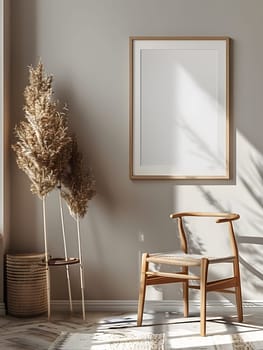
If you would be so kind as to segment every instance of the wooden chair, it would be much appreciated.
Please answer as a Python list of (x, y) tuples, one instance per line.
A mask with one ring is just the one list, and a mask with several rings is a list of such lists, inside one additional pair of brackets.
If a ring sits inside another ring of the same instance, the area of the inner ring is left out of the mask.
[[(178, 228), (181, 244), (181, 248), (182, 252), (178, 254), (174, 253), (157, 253), (153, 254), (145, 253), (142, 256), (142, 261), (139, 296), (137, 325), (141, 326), (142, 322), (146, 288), (147, 285), (155, 285), (180, 282), (183, 283), (184, 317), (188, 317), (189, 309), (189, 288), (200, 289), (200, 336), (206, 336), (206, 300), (207, 292), (213, 291), (218, 292), (234, 293), (236, 298), (237, 314), (239, 323), (243, 321), (242, 298), (241, 291), (238, 250), (233, 227), (233, 221), (239, 219), (239, 215), (230, 213), (214, 213), (192, 212), (184, 212), (180, 213), (171, 214), (170, 217), (178, 220)], [(184, 227), (184, 217), (216, 217), (216, 223), (225, 223), (228, 225), (232, 255), (224, 257), (213, 257), (188, 253), (188, 247), (187, 236)], [(233, 275), (229, 278), (220, 279), (208, 282), (208, 272), (210, 265), (218, 264), (229, 263), (233, 265)], [(162, 267), (168, 265), (181, 268), (179, 272), (173, 272), (151, 271), (149, 268), (149, 263), (155, 263)], [(190, 274), (190, 267), (198, 267), (199, 274)], [(197, 281), (198, 285), (188, 283), (192, 280)]]

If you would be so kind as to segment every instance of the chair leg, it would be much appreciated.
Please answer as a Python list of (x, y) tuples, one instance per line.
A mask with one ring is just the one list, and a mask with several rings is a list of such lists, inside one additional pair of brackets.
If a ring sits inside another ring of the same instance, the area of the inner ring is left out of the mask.
[(206, 336), (206, 293), (207, 295), (206, 287), (207, 281), (208, 263), (208, 259), (204, 258), (201, 261), (200, 281), (200, 305), (200, 335), (202, 336)]
[[(189, 284), (188, 280), (184, 282), (183, 283), (183, 292), (184, 310), (184, 317), (188, 317), (189, 315)], [(182, 271), (184, 274), (188, 274), (188, 267), (184, 267), (182, 270)]]
[(146, 272), (148, 269), (148, 263), (146, 260), (148, 256), (147, 252), (142, 255), (142, 258), (141, 270), (140, 283), (139, 299), (138, 303), (137, 322), (137, 326), (141, 326), (143, 317), (143, 313), (145, 300), (146, 284)]
[(243, 312), (242, 301), (241, 286), (240, 275), (239, 262), (237, 258), (234, 262), (234, 273), (237, 280), (237, 285), (235, 288), (236, 303), (238, 320), (240, 322), (244, 321), (243, 320)]

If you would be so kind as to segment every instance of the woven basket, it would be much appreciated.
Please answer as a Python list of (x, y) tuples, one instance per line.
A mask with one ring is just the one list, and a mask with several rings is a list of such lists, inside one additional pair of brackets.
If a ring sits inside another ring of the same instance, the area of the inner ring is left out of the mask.
[(7, 297), (7, 310), (8, 314), (16, 316), (25, 317), (38, 315), (47, 312), (46, 273), (45, 264), (43, 263), (45, 255), (43, 254), (6, 254), (6, 275)]

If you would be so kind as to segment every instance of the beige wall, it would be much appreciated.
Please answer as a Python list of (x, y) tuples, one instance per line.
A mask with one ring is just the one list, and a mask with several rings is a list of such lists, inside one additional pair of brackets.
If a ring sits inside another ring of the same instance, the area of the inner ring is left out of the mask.
[[(55, 0), (11, 0), (11, 74), (11, 128), (22, 118), (23, 91), (27, 81), (27, 65), (35, 64), (40, 56), (49, 72), (55, 76), (55, 97), (69, 105), (71, 124), (77, 135), (82, 149), (87, 156), (97, 179), (97, 195), (90, 205), (88, 214), (81, 224), (83, 239), (82, 243), (86, 276), (87, 299), (137, 299), (139, 255), (142, 250), (164, 250), (178, 245), (174, 225), (169, 218), (169, 213), (178, 210), (232, 210), (240, 213), (242, 217), (237, 226), (241, 256), (244, 298), (251, 300), (262, 300), (263, 274), (262, 246), (263, 242), (263, 144), (262, 140), (263, 52), (262, 36), (263, 30), (263, 0)], [(200, 36), (228, 36), (232, 38), (231, 53), (231, 151), (232, 179), (228, 181), (130, 181), (128, 174), (128, 95), (128, 38), (135, 35)], [(13, 155), (11, 161), (12, 178), (10, 251), (19, 252), (43, 251), (41, 202), (30, 194), (28, 178), (17, 168)], [(48, 198), (48, 231), (50, 252), (54, 257), (63, 253), (58, 214), (57, 195), (54, 191)], [(52, 299), (63, 299), (67, 298), (65, 276), (55, 270), (52, 274)], [(74, 223), (68, 215), (67, 223), (71, 254), (76, 255), (76, 232)], [(216, 250), (227, 248), (224, 240), (216, 241), (209, 235), (209, 245)], [(180, 290), (170, 287), (164, 290), (164, 298), (179, 298)], [(73, 268), (74, 298), (79, 298), (77, 270)], [(199, 237), (194, 243), (196, 249), (202, 249), (203, 238)], [(144, 233), (145, 241), (139, 242), (139, 232)]]

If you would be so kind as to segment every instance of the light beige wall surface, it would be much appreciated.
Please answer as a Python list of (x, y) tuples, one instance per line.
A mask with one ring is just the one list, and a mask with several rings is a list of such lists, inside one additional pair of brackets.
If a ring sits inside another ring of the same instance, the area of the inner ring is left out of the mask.
[[(137, 299), (140, 252), (146, 250), (165, 250), (178, 247), (175, 224), (168, 218), (171, 212), (181, 210), (229, 210), (241, 213), (241, 219), (237, 225), (238, 238), (240, 249), (244, 299), (262, 300), (263, 274), (262, 246), (263, 242), (263, 143), (262, 139), (263, 61), (263, 0), (52, 0), (11, 0), (11, 130), (23, 117), (23, 91), (27, 82), (27, 65), (36, 64), (40, 56), (48, 72), (53, 74), (55, 79), (55, 97), (69, 105), (71, 124), (77, 135), (81, 147), (94, 171), (97, 182), (97, 194), (90, 204), (88, 214), (81, 223), (83, 237), (82, 246), (84, 257), (87, 299)], [(230, 181), (131, 181), (128, 174), (129, 154), (129, 123), (128, 108), (129, 96), (128, 73), (129, 69), (128, 38), (135, 35), (166, 36), (228, 36), (232, 38), (231, 49), (230, 85), (231, 111), (231, 157), (232, 175)], [(43, 251), (44, 245), (43, 240), (41, 202), (29, 192), (29, 179), (16, 167), (14, 154), (11, 158), (11, 233), (9, 250), (15, 252)], [(63, 253), (59, 217), (57, 192), (53, 192), (48, 199), (48, 234), (50, 255), (59, 256)], [(52, 272), (52, 299), (67, 299), (65, 276), (60, 269)], [(71, 255), (76, 255), (76, 227), (68, 215), (66, 219)], [(170, 287), (163, 290), (153, 291), (152, 297), (179, 298), (181, 290)], [(216, 251), (227, 248), (224, 239), (215, 241), (211, 231), (207, 236), (210, 246)], [(79, 298), (77, 269), (73, 267), (74, 298)], [(203, 249), (203, 237), (199, 236), (193, 243), (196, 249)], [(144, 242), (139, 241), (140, 233), (144, 234)]]

